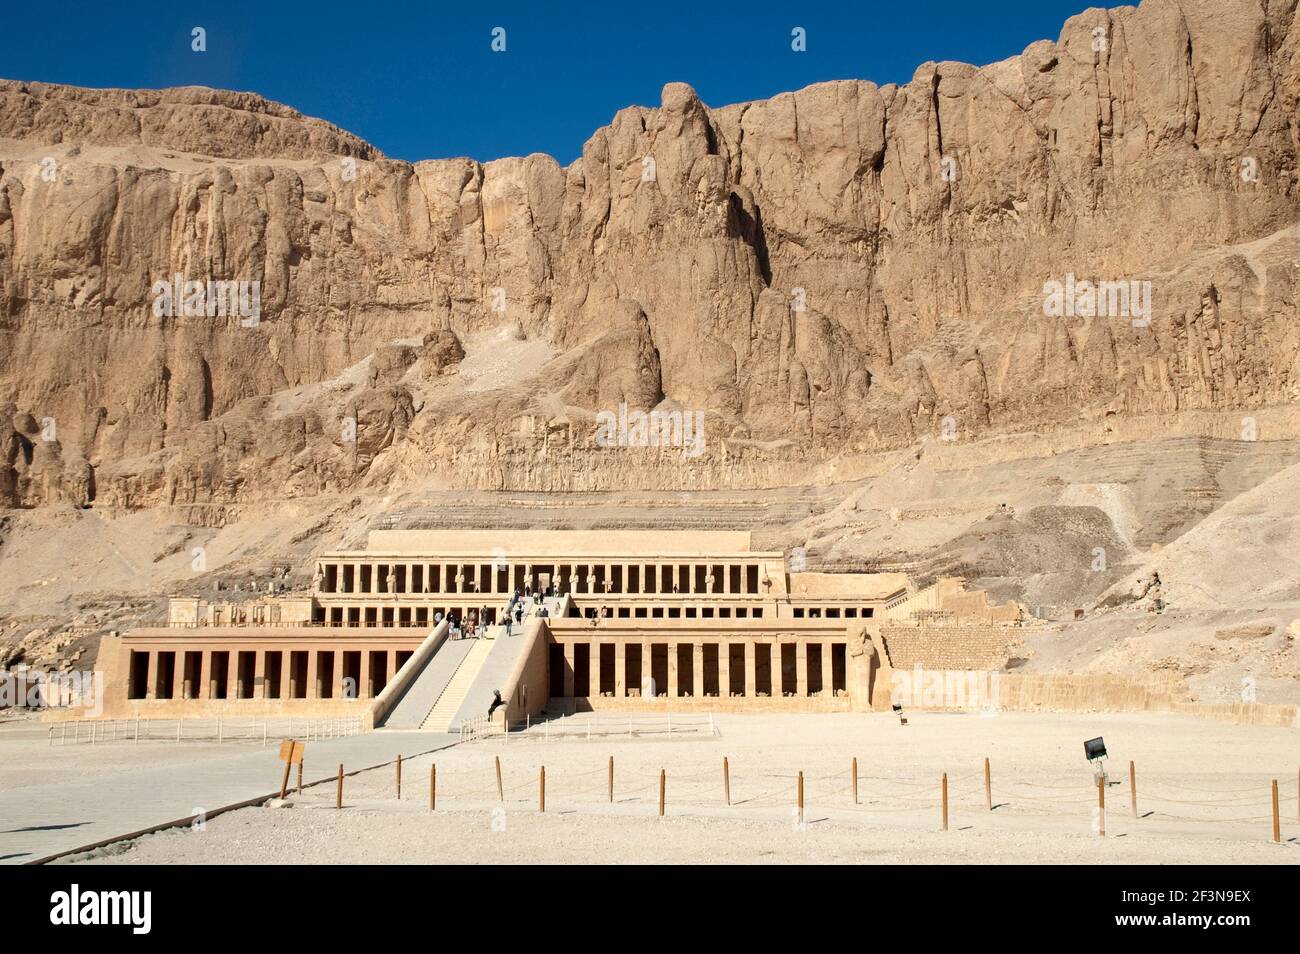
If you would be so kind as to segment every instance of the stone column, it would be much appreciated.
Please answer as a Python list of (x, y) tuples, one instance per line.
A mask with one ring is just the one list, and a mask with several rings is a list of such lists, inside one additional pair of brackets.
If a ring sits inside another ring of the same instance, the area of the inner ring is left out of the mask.
[(266, 699), (266, 650), (257, 650), (255, 654), (253, 693), (253, 699)]
[(359, 676), (358, 697), (369, 699), (374, 698), (373, 687), (373, 672), (371, 650), (367, 648), (361, 651), (361, 659)]
[(692, 690), (693, 698), (701, 698), (704, 694), (704, 644), (698, 640), (693, 643), (692, 657), (693, 671), (693, 686)]
[(783, 683), (782, 646), (778, 638), (773, 638), (771, 644), (771, 666), (772, 698), (783, 698), (785, 689)]
[(345, 651), (340, 649), (334, 651), (334, 669), (333, 676), (332, 697), (336, 700), (344, 698), (345, 657)]
[(316, 699), (320, 697), (318, 681), (318, 651), (310, 648), (307, 652), (307, 662), (305, 699)]
[(240, 654), (237, 649), (232, 649), (227, 653), (228, 662), (226, 686), (226, 700), (238, 700), (239, 674), (239, 662)]
[(823, 695), (828, 698), (833, 698), (833, 644), (829, 642), (822, 642), (821, 647), (822, 667), (822, 687)]
[(159, 654), (157, 650), (150, 650), (148, 653), (148, 658), (145, 693), (144, 699), (153, 699), (157, 697), (157, 682), (159, 658)]
[(392, 682), (397, 672), (397, 650), (388, 650), (387, 657), (386, 685)]
[(624, 698), (627, 694), (627, 678), (626, 641), (621, 639), (614, 643), (615, 649), (615, 681), (614, 694), (615, 698)]
[(752, 639), (746, 639), (744, 643), (745, 665), (745, 697), (754, 698), (757, 692), (756, 665), (756, 648)]
[(687, 586), (685, 590), (686, 594), (694, 594), (695, 590), (696, 572), (696, 566), (692, 563), (687, 563)]
[(211, 693), (210, 679), (211, 675), (211, 650), (202, 650), (200, 654), (198, 687), (197, 699), (211, 699)]
[(172, 698), (175, 700), (180, 700), (184, 698), (184, 690), (185, 682), (184, 678), (185, 658), (185, 651), (179, 648), (174, 655), (173, 681)]
[(718, 644), (718, 674), (719, 698), (725, 699), (730, 697), (731, 693), (730, 678), (730, 641), (723, 641)]
[(808, 643), (801, 639), (796, 645), (796, 657), (797, 687), (794, 693), (801, 697), (808, 697), (809, 687), (807, 676), (808, 670), (807, 648)]
[(566, 641), (563, 645), (564, 671), (563, 676), (564, 698), (570, 698), (574, 697), (575, 685), (574, 660), (575, 661), (574, 643)]
[[(646, 639), (641, 642), (642, 652), (641, 679), (641, 686), (638, 688), (643, 688), (647, 685), (647, 681), (653, 679), (652, 652), (652, 643)], [(655, 689), (656, 694), (664, 688), (656, 684)]]
[(670, 641), (667, 647), (667, 674), (668, 684), (667, 689), (669, 699), (675, 699), (679, 697), (678, 658), (678, 643)]

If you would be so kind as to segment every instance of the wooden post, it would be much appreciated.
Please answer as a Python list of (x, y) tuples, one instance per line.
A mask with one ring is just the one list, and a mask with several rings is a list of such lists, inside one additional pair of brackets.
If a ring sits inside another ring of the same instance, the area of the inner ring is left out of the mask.
[(539, 779), (539, 811), (544, 813), (545, 809), (545, 768), (541, 765)]
[(804, 781), (803, 772), (799, 770), (798, 777), (797, 797), (798, 819), (799, 824), (802, 825), (804, 821)]
[(499, 802), (503, 802), (503, 790), (501, 766), (499, 756), (495, 756), (495, 765), (496, 781), (498, 792), (498, 798)]
[(854, 805), (859, 804), (858, 785), (858, 771), (857, 758), (853, 756), (852, 763), (852, 793)]
[(431, 811), (436, 810), (436, 763), (431, 764), (430, 783), (430, 795), (429, 806)]
[(613, 802), (614, 784), (614, 757), (611, 755), (608, 762), (608, 799), (611, 804)]
[(297, 793), (301, 795), (303, 786), (303, 763), (300, 759), (298, 763), (297, 778)]
[(986, 809), (991, 812), (993, 809), (991, 794), (991, 774), (990, 761), (987, 756), (984, 761), (984, 775), (986, 794)]
[(1130, 760), (1129, 766), (1131, 801), (1131, 811), (1134, 818), (1138, 817), (1136, 784), (1135, 765), (1134, 760)]
[(289, 778), (292, 762), (292, 758), (286, 760), (282, 780), (280, 795), (281, 800), (286, 799)]
[(665, 771), (661, 768), (659, 783), (659, 796), (658, 813), (661, 818), (664, 814), (665, 794)]
[(1271, 789), (1272, 801), (1273, 835), (1273, 839), (1274, 843), (1280, 843), (1280, 824), (1279, 809), (1278, 786), (1276, 778), (1272, 783)]
[(724, 756), (723, 765), (724, 787), (724, 794), (725, 802), (728, 806), (731, 804), (730, 799), (729, 766), (728, 758)]
[(1098, 796), (1098, 800), (1099, 836), (1104, 837), (1106, 833), (1105, 830), (1105, 779), (1103, 775), (1099, 775), (1097, 780)]
[(948, 777), (946, 772), (942, 773), (941, 786), (942, 816), (942, 825), (941, 830), (948, 831)]
[(342, 805), (343, 785), (343, 765), (339, 763), (337, 778), (336, 805), (336, 809), (341, 809)]
[(396, 796), (399, 801), (401, 798), (401, 777), (402, 757), (398, 753), (396, 763)]

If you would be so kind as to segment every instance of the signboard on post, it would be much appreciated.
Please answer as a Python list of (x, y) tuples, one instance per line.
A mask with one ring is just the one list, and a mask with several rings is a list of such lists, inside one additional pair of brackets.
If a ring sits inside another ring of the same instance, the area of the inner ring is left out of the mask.
[(283, 740), (280, 748), (279, 757), (285, 764), (280, 794), (280, 798), (284, 799), (287, 795), (287, 789), (291, 765), (296, 764), (301, 765), (303, 761), (305, 743), (298, 740)]

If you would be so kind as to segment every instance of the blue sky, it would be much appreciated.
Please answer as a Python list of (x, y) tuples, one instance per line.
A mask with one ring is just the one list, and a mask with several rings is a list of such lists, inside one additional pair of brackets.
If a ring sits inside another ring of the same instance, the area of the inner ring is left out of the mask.
[[(586, 139), (626, 104), (657, 105), (664, 82), (689, 82), (710, 106), (756, 99), (830, 79), (861, 78), (883, 83), (907, 81), (926, 60), (958, 60), (981, 64), (1015, 55), (1035, 39), (1057, 39), (1062, 22), (1091, 5), (1084, 0), (929, 0), (779, 3), (761, 0), (733, 3), (632, 0), (484, 3), (247, 2), (70, 4), (46, 0), (7, 3), (0, 38), (0, 77), (99, 87), (149, 88), (200, 85), (256, 92), (354, 132), (395, 158), (413, 160), (467, 155), (482, 160), (547, 151), (566, 164), (578, 156)], [(191, 29), (199, 25), (207, 32), (207, 52), (191, 51)], [(791, 51), (791, 30), (798, 25), (807, 31), (807, 52)], [(505, 28), (506, 52), (491, 51), (492, 29)]]

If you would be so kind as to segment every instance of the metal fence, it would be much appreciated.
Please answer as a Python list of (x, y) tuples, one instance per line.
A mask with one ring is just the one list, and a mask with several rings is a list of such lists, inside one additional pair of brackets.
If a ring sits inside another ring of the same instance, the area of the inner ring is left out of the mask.
[(586, 739), (622, 736), (630, 737), (703, 735), (711, 737), (720, 734), (712, 713), (669, 712), (660, 714), (635, 713), (623, 714), (607, 712), (575, 714), (552, 717), (532, 717), (509, 722), (509, 732), (531, 738), (556, 739)]
[(492, 722), (485, 716), (481, 716), (463, 721), (460, 725), (460, 742), (467, 742), (477, 741), (490, 735), (503, 735), (503, 728), (500, 723)]
[(176, 719), (68, 720), (49, 725), (48, 736), (50, 745), (92, 744), (153, 741), (174, 742), (249, 742), (262, 744), (285, 738), (293, 738), (308, 741), (353, 736), (365, 732), (360, 715), (322, 719), (235, 717), (220, 717), (204, 719)]

